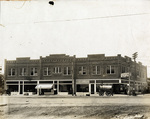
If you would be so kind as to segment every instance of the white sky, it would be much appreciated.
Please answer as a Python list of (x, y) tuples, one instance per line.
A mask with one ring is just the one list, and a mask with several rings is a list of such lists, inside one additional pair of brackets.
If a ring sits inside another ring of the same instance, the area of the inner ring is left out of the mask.
[[(13, 60), (17, 57), (30, 57), (33, 59), (38, 58), (41, 56), (46, 56), (50, 54), (60, 54), (75, 55), (78, 57), (85, 57), (89, 54), (104, 54), (107, 56), (115, 56), (118, 54), (126, 55), (132, 57), (133, 52), (138, 52), (138, 58), (137, 60), (148, 66), (148, 71), (150, 70), (150, 1), (146, 0), (55, 0), (55, 6), (48, 5), (48, 0), (33, 0), (35, 1), (19, 2), (1, 1), (0, 24), (0, 44), (0, 65), (4, 65), (4, 59)], [(150, 77), (150, 73), (148, 72), (148, 76)]]

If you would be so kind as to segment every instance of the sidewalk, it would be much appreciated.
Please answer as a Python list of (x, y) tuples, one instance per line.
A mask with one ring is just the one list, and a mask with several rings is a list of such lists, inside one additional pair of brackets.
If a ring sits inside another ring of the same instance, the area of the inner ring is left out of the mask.
[(122, 98), (125, 97), (144, 97), (142, 96), (146, 97), (150, 97), (150, 94), (143, 94), (145, 95), (141, 94), (136, 96), (132, 96), (131, 94), (131, 96), (123, 94), (115, 94), (112, 96), (104, 96), (106, 95), (102, 96), (96, 95), (85, 96), (81, 96), (77, 95), (78, 96), (66, 95), (9, 95), (11, 96), (5, 95), (1, 95), (0, 97), (20, 97), (35, 98), (79, 98), (81, 97), (84, 98), (82, 97), (87, 98), (115, 98), (119, 97), (117, 98), (122, 97)]

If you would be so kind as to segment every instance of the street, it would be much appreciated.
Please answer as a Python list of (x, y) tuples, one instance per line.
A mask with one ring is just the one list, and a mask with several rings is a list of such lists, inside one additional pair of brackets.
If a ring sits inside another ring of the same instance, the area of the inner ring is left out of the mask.
[(80, 119), (80, 118), (84, 119), (86, 118), (93, 119), (97, 118), (98, 119), (133, 119), (137, 118), (142, 119), (146, 119), (150, 118), (150, 95), (128, 96), (123, 96), (119, 95), (117, 96), (109, 97), (103, 96), (105, 97), (100, 97), (98, 96), (94, 97), (88, 96), (90, 97), (83, 97), (75, 96), (77, 97), (69, 96), (71, 97), (64, 96), (66, 97), (60, 96), (1, 96), (0, 99), (0, 114), (1, 118), (0, 119), (27, 119), (25, 118), (32, 119), (46, 119), (59, 118), (64, 119), (62, 118), (69, 119), (71, 118), (76, 119)]

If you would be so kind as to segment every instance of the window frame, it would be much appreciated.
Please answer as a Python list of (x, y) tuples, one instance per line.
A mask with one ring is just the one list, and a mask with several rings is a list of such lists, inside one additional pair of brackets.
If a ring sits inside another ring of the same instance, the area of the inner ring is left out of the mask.
[[(8, 76), (13, 76), (17, 75), (16, 74), (16, 69), (14, 68), (9, 68), (8, 71)], [(14, 75), (13, 74), (13, 69), (14, 71)], [(10, 72), (10, 75), (9, 74)]]
[[(64, 69), (63, 74), (66, 75), (71, 75), (72, 74), (71, 69), (71, 67), (67, 66), (68, 67), (64, 67)], [(66, 74), (65, 72), (66, 70)], [(70, 73), (69, 74), (69, 72), (70, 72)]]
[[(87, 75), (87, 67), (85, 66), (79, 66), (78, 69), (78, 74), (80, 75)], [(81, 69), (81, 70), (80, 71), (80, 69)], [(85, 73), (86, 74), (84, 74), (84, 73)]]
[[(30, 76), (34, 76), (38, 76), (38, 71), (37, 67), (32, 67), (30, 70)], [(31, 74), (32, 70), (33, 68), (33, 75)], [(36, 74), (37, 75), (35, 75), (35, 74)]]
[[(101, 75), (101, 66), (98, 65), (94, 65), (92, 66), (92, 75)], [(100, 67), (98, 68), (98, 67)], [(94, 72), (96, 72), (94, 73)], [(95, 70), (95, 71), (94, 70)]]
[(121, 73), (126, 73), (126, 68), (127, 67), (123, 66), (121, 68)]
[(23, 67), (24, 68), (19, 68), (19, 76), (27, 76), (27, 68)]
[[(50, 67), (44, 67), (43, 70), (43, 76), (51, 76), (49, 75), (51, 75), (51, 71)], [(46, 71), (46, 75), (45, 75), (45, 71)], [(45, 70), (45, 69), (46, 69), (47, 70)]]
[[(113, 65), (108, 65), (106, 69), (106, 73), (109, 74), (114, 74), (115, 74), (116, 70), (115, 72), (115, 66)], [(108, 73), (108, 69), (109, 71), (109, 73)], [(109, 66), (109, 69), (108, 68)], [(112, 69), (112, 67), (113, 67), (113, 68)]]
[(60, 66), (57, 66), (53, 68), (53, 73), (56, 74), (61, 74), (62, 72), (62, 70)]

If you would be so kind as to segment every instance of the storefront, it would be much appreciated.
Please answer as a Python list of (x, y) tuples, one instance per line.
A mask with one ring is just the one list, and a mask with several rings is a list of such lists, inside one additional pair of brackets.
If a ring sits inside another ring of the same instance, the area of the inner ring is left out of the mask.
[(13, 81), (8, 81), (7, 79), (6, 84), (7, 89), (9, 89), (11, 93), (11, 95), (17, 95), (21, 94), (25, 95), (23, 94), (35, 95), (35, 94), (39, 95), (44, 94), (42, 95), (47, 94), (54, 94), (54, 90), (55, 92), (55, 94), (61, 95), (65, 95), (72, 94), (73, 89), (72, 87), (73, 83), (72, 85), (72, 79), (68, 79), (70, 80), (65, 81), (67, 80), (46, 80), (30, 81), (26, 80), (20, 81), (15, 80)]
[(76, 94), (78, 95), (85, 96), (87, 94), (94, 95), (98, 95), (99, 90), (99, 86), (102, 85), (113, 85), (113, 86), (114, 93), (121, 93), (119, 92), (124, 91), (124, 87), (123, 89), (124, 85), (123, 87), (124, 84), (121, 83), (121, 79), (77, 79), (76, 82), (76, 87), (77, 91)]

